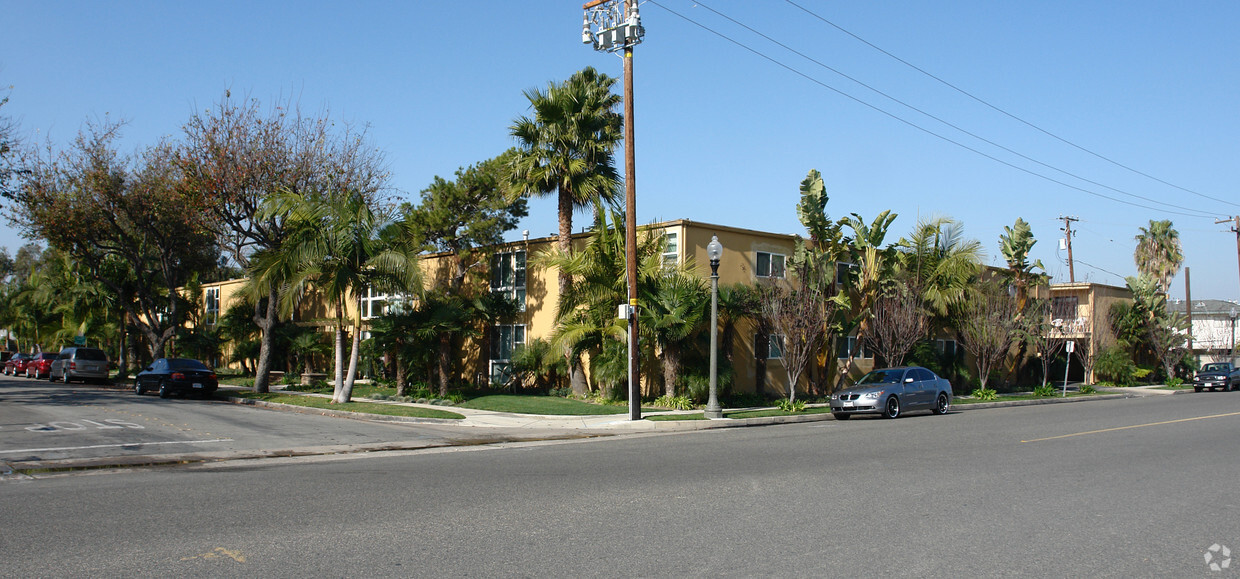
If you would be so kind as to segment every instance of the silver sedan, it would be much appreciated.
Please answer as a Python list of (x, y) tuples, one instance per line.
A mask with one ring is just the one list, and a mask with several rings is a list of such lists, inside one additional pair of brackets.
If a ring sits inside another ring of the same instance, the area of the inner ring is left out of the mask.
[(833, 415), (840, 420), (848, 419), (854, 414), (879, 414), (887, 418), (895, 418), (908, 411), (929, 410), (936, 414), (944, 414), (949, 411), (952, 399), (952, 389), (950, 383), (925, 368), (914, 366), (873, 370), (867, 374), (852, 387), (832, 394), (830, 404)]

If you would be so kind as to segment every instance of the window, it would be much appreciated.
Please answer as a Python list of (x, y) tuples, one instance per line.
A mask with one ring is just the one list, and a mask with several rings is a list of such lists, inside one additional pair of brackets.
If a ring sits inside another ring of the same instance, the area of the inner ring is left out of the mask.
[(386, 306), (389, 300), (392, 296), (380, 293), (368, 287), (366, 293), (361, 302), (362, 313), (362, 319), (369, 319), (382, 316), (386, 313)]
[(857, 265), (849, 262), (837, 262), (835, 269), (835, 287), (838, 289), (842, 289), (848, 284), (851, 277), (851, 272), (850, 270), (857, 267)]
[(856, 336), (849, 336), (845, 337), (836, 337), (837, 358), (842, 360), (848, 358), (851, 353), (854, 358), (863, 359), (872, 359), (873, 355), (864, 344), (858, 342)]
[(1078, 316), (1079, 296), (1061, 296), (1052, 298), (1052, 311), (1051, 318), (1056, 319), (1070, 321), (1074, 321)]
[(662, 256), (662, 261), (665, 268), (675, 268), (679, 262), (678, 237), (678, 233), (674, 232), (664, 232), (664, 239), (665, 244)]
[(525, 344), (525, 325), (498, 325), (491, 328), (489, 369), (490, 383), (496, 385), (506, 384), (512, 375), (512, 357), (517, 348)]
[(935, 339), (935, 347), (941, 356), (942, 355), (953, 358), (956, 356), (957, 346), (957, 342), (952, 339)]
[(519, 311), (526, 311), (526, 251), (516, 251), (516, 252), (498, 253), (492, 256), (491, 269), (491, 289), (493, 293), (501, 294), (516, 302)]
[(755, 272), (758, 277), (777, 278), (785, 278), (785, 266), (786, 256), (781, 254), (777, 254), (765, 252), (756, 252), (756, 265)]
[(755, 344), (755, 357), (758, 359), (783, 359), (784, 336), (780, 334), (756, 334), (754, 342)]
[(220, 288), (216, 287), (209, 287), (204, 289), (204, 315), (203, 322), (207, 325), (214, 325), (218, 323), (220, 308)]

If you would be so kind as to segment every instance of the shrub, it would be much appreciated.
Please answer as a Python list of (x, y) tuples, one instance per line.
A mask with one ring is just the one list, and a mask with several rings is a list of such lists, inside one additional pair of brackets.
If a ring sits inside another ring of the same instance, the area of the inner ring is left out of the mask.
[(806, 404), (804, 400), (790, 401), (786, 399), (779, 399), (778, 406), (780, 410), (791, 413), (798, 412), (802, 412), (806, 409)]
[(993, 389), (976, 388), (972, 393), (973, 398), (984, 401), (993, 401), (998, 399), (998, 392)]
[(558, 397), (568, 397), (572, 395), (572, 391), (571, 387), (553, 387), (548, 390), (548, 395)]
[(1078, 388), (1078, 392), (1082, 394), (1093, 394), (1097, 392), (1095, 386), (1088, 384), (1083, 384)]
[(1172, 387), (1179, 387), (1184, 384), (1184, 380), (1178, 377), (1173, 377), (1166, 380), (1166, 385)]
[(651, 403), (655, 406), (677, 410), (688, 410), (692, 409), (693, 405), (690, 399), (684, 396), (670, 397), (665, 395), (656, 399)]
[(1049, 384), (1045, 384), (1037, 387), (1033, 391), (1033, 395), (1040, 397), (1050, 397), (1054, 396), (1058, 393), (1055, 387)]
[(1119, 386), (1131, 386), (1135, 384), (1136, 376), (1138, 370), (1127, 353), (1119, 347), (1111, 346), (1102, 352), (1095, 363), (1095, 372), (1103, 379)]
[(728, 398), (727, 406), (735, 408), (758, 407), (767, 405), (767, 400), (763, 397), (755, 393), (746, 393), (742, 394), (734, 394)]

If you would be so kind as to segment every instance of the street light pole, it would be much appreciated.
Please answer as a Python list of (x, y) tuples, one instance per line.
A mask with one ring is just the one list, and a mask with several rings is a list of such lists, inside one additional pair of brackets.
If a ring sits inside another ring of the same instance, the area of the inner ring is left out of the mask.
[(717, 393), (717, 354), (718, 346), (717, 342), (718, 326), (717, 306), (718, 288), (718, 268), (722, 251), (722, 246), (715, 235), (707, 247), (711, 270), (711, 311), (710, 334), (709, 398), (704, 411), (705, 417), (709, 419), (723, 419), (722, 409), (719, 403)]
[(633, 47), (642, 41), (644, 30), (640, 23), (637, 0), (592, 0), (584, 4), (582, 42), (593, 45), (595, 50), (610, 52), (622, 51), (624, 78), (623, 82), (626, 201), (625, 226), (627, 283), (628, 287), (628, 339), (629, 343), (628, 378), (630, 420), (640, 420), (640, 384), (638, 356), (636, 226), (636, 211), (633, 82)]

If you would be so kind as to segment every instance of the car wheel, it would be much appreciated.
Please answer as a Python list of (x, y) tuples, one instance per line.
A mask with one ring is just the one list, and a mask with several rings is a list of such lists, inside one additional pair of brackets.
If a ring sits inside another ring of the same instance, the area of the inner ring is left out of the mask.
[(160, 398), (168, 398), (171, 393), (168, 388), (167, 385), (161, 382), (158, 390)]
[(887, 399), (884, 407), (883, 416), (886, 418), (893, 419), (899, 417), (901, 409), (899, 400), (896, 396), (892, 396)]
[(833, 412), (833, 417), (837, 420), (848, 420), (851, 416), (850, 414), (841, 412)]
[(1233, 389), (1232, 383), (1228, 382), (1224, 384), (1223, 389), (1224, 392), (1231, 392)]
[(939, 415), (946, 414), (949, 410), (950, 406), (950, 402), (947, 395), (944, 393), (940, 393), (932, 413)]
[(145, 391), (141, 384), (138, 380), (135, 380), (134, 385), (134, 390), (136, 394), (140, 396), (145, 393)]

